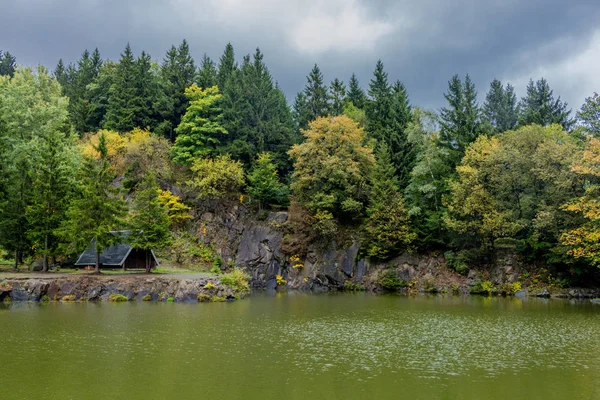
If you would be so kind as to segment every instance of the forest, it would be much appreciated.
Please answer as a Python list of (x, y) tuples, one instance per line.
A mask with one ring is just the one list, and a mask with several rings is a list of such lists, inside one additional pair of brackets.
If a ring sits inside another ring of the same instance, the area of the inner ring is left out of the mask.
[(0, 254), (0, 258), (13, 259), (16, 266), (43, 258), (43, 270), (82, 251), (95, 238), (98, 252), (116, 240), (113, 231), (127, 229), (133, 233), (127, 239), (140, 249), (161, 249), (176, 260), (193, 253), (202, 255), (197, 217), (205, 203), (241, 203), (260, 217), (266, 210), (289, 210), (285, 248), (291, 257), (303, 258), (308, 243), (351, 234), (360, 237), (362, 256), (385, 261), (403, 252), (443, 252), (450, 267), (465, 274), (471, 265), (486, 263), (498, 249), (510, 249), (529, 262), (550, 268), (570, 283), (578, 283), (600, 266), (600, 96), (593, 92), (574, 113), (541, 76), (531, 80), (521, 98), (510, 83), (493, 80), (481, 100), (469, 74), (450, 77), (442, 109), (429, 111), (412, 104), (404, 84), (389, 77), (381, 60), (376, 63), (371, 80), (362, 86), (355, 75), (326, 81), (317, 64), (307, 74), (305, 87), (290, 105), (270, 72), (260, 50), (238, 59), (229, 43), (218, 61), (204, 55), (198, 64), (193, 58), (186, 41), (170, 48), (159, 62), (145, 52), (135, 56), (128, 44), (117, 61), (103, 59), (99, 51), (84, 51), (77, 63), (66, 65), (61, 59), (51, 72), (47, 67), (23, 68), (8, 51), (0, 51)]

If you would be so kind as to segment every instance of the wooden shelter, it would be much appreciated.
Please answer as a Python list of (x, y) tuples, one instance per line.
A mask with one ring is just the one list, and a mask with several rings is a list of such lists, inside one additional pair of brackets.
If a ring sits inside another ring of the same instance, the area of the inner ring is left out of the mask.
[[(136, 249), (125, 243), (116, 243), (104, 249), (100, 256), (100, 267), (132, 269), (145, 269), (146, 265), (146, 258), (147, 250)], [(80, 256), (74, 266), (94, 266), (96, 263), (96, 242), (95, 239), (91, 241), (90, 245)], [(160, 264), (153, 251), (149, 250), (151, 254), (150, 259), (151, 269), (155, 268)], [(126, 237), (130, 233), (126, 231), (114, 232), (115, 236)]]

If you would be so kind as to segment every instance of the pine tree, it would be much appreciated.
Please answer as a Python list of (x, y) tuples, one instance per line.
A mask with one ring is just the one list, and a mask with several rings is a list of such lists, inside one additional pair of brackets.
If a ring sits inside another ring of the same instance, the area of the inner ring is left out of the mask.
[(600, 96), (598, 93), (594, 93), (594, 95), (590, 97), (586, 98), (585, 102), (580, 109), (577, 114), (577, 120), (579, 125), (583, 126), (586, 132), (594, 137), (600, 137)]
[(4, 52), (0, 49), (0, 76), (5, 75), (9, 75), (7, 76), (13, 77), (16, 70), (16, 58), (9, 52)]
[(53, 75), (57, 80), (61, 86), (62, 90), (62, 93), (65, 94), (65, 90), (67, 83), (67, 72), (63, 61), (61, 57), (58, 62), (56, 67), (53, 73)]
[(123, 199), (119, 196), (118, 189), (113, 186), (115, 175), (108, 157), (108, 151), (105, 134), (101, 134), (99, 142), (94, 148), (97, 153), (97, 157), (90, 156), (85, 157), (81, 168), (80, 187), (66, 213), (66, 217), (62, 222), (61, 226), (56, 232), (63, 240), (71, 243), (73, 250), (77, 250), (93, 241), (95, 245), (96, 257), (95, 273), (100, 273), (100, 255), (104, 249), (121, 239), (112, 232), (122, 226), (126, 208)]
[(136, 111), (133, 117), (133, 127), (139, 127), (143, 129), (147, 128), (154, 129), (158, 123), (159, 118), (155, 109), (157, 98), (161, 89), (158, 82), (158, 77), (152, 65), (151, 56), (142, 50), (141, 56), (135, 62), (135, 69), (136, 91), (133, 104)]
[(449, 82), (448, 92), (443, 95), (448, 103), (448, 107), (445, 107), (440, 110), (440, 125), (439, 146), (446, 150), (449, 163), (453, 169), (460, 161), (467, 146), (475, 140), (481, 131), (480, 116), (480, 111), (477, 102), (477, 93), (469, 75), (466, 76), (464, 85), (458, 75), (454, 75)]
[(335, 116), (343, 114), (343, 107), (346, 96), (346, 88), (343, 82), (336, 78), (332, 82), (330, 86), (330, 94), (329, 96), (331, 100), (331, 114)]
[[(71, 122), (76, 132), (81, 135), (86, 132), (98, 130), (100, 121), (96, 112), (96, 105), (92, 100), (92, 95), (90, 86), (98, 77), (102, 62), (97, 48), (92, 56), (86, 49), (78, 62), (70, 83), (65, 83), (66, 91), (70, 99), (69, 106), (69, 113)], [(59, 76), (64, 74), (60, 71), (58, 71)], [(64, 79), (57, 76), (57, 79)]]
[(482, 111), (485, 119), (492, 126), (495, 133), (501, 133), (512, 129), (516, 126), (518, 114), (518, 110), (516, 98), (513, 87), (508, 83), (505, 88), (501, 81), (494, 79), (490, 85), (490, 89), (486, 96)]
[(389, 144), (389, 131), (391, 128), (391, 122), (393, 118), (391, 109), (392, 97), (392, 92), (388, 80), (388, 76), (384, 69), (382, 61), (378, 60), (374, 71), (374, 75), (369, 85), (369, 94), (370, 98), (366, 105), (367, 125), (367, 130), (372, 137), (379, 141), (385, 141)]
[(228, 83), (237, 68), (235, 61), (235, 55), (233, 47), (230, 42), (228, 43), (220, 60), (218, 68), (217, 81), (218, 86), (221, 93), (225, 91)]
[(296, 96), (293, 106), (293, 116), (295, 123), (297, 131), (301, 129), (306, 129), (310, 118), (310, 112), (308, 108), (308, 104), (306, 94), (303, 92), (298, 92)]
[(138, 185), (134, 199), (132, 212), (130, 218), (130, 227), (131, 231), (127, 239), (130, 245), (134, 248), (145, 251), (145, 269), (146, 273), (151, 273), (151, 262), (152, 252), (154, 249), (159, 250), (164, 248), (170, 244), (170, 231), (169, 233), (170, 220), (167, 209), (161, 203), (159, 197), (160, 191), (154, 174), (150, 171)]
[(574, 122), (569, 117), (571, 110), (567, 110), (568, 104), (561, 101), (559, 96), (556, 100), (545, 78), (536, 81), (530, 80), (527, 89), (527, 95), (522, 98), (520, 106), (521, 110), (519, 117), (519, 126), (534, 124), (545, 126), (552, 124), (560, 124), (566, 130), (570, 129)]
[(410, 173), (414, 166), (416, 154), (413, 144), (409, 140), (407, 136), (407, 128), (412, 119), (412, 108), (405, 88), (401, 81), (396, 81), (392, 87), (391, 111), (393, 118), (391, 127), (390, 144), (389, 148), (391, 156), (391, 160), (396, 170), (396, 174), (398, 178), (398, 182), (401, 188), (405, 188), (408, 184), (410, 179)]
[(217, 76), (218, 74), (216, 66), (214, 62), (205, 54), (204, 55), (201, 61), (201, 64), (196, 80), (197, 85), (201, 88), (206, 88), (214, 86), (218, 84)]
[(136, 62), (129, 43), (125, 49), (117, 66), (109, 92), (108, 104), (104, 124), (104, 129), (115, 130), (121, 132), (125, 132), (130, 131), (136, 127), (135, 121), (139, 108), (138, 89), (137, 85), (139, 80), (137, 74)]
[(222, 96), (216, 86), (203, 90), (195, 85), (191, 85), (185, 92), (190, 102), (187, 110), (176, 130), (178, 136), (171, 150), (174, 162), (187, 165), (191, 165), (193, 161), (203, 156), (215, 154), (217, 147), (221, 141), (221, 136), (227, 134), (227, 130), (221, 126), (222, 114), (222, 110), (219, 105)]
[(353, 73), (350, 79), (348, 88), (347, 99), (349, 101), (355, 106), (360, 109), (364, 109), (366, 102), (366, 97), (365, 93), (361, 87), (357, 78), (355, 74)]

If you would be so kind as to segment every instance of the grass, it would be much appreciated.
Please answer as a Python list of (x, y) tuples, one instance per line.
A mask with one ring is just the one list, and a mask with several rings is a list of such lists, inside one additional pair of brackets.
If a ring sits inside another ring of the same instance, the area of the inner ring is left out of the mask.
[(112, 293), (108, 298), (109, 302), (126, 302), (130, 300), (125, 296), (121, 294)]
[(220, 283), (226, 286), (233, 288), (238, 293), (248, 293), (250, 290), (250, 284), (249, 286), (250, 276), (240, 269), (234, 269), (232, 272), (225, 274), (220, 277)]

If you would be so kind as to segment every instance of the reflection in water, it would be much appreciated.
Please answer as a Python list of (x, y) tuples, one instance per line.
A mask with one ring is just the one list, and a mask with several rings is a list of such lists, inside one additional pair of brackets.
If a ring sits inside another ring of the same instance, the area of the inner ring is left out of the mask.
[(325, 399), (400, 398), (425, 399), (600, 398), (600, 306), (562, 301), (487, 298), (374, 296), (366, 294), (315, 295), (292, 293), (281, 295), (258, 294), (249, 299), (229, 304), (22, 304), (0, 309), (0, 333), (3, 359), (9, 361), (0, 377), (3, 399), (40, 397), (53, 398), (182, 398), (257, 399), (280, 398), (292, 399), (321, 398)]

